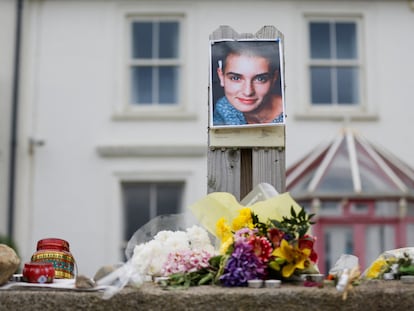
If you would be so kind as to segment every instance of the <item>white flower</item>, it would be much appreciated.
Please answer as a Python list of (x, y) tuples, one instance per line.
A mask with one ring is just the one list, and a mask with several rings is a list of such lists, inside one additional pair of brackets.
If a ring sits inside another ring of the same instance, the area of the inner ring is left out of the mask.
[(169, 263), (174, 266), (168, 267), (168, 259), (170, 254), (179, 252), (185, 254), (186, 251), (206, 251), (210, 254), (214, 254), (214, 248), (211, 243), (207, 231), (198, 226), (194, 226), (185, 231), (174, 231), (164, 230), (155, 235), (154, 239), (148, 242), (136, 246), (131, 261), (133, 268), (138, 275), (147, 275), (158, 276), (167, 270), (171, 270), (173, 268), (181, 271), (186, 268), (175, 263)]
[(147, 243), (143, 244), (140, 244), (135, 247), (133, 256), (131, 260), (131, 262), (133, 266), (139, 274), (145, 275), (146, 273), (151, 260), (151, 254), (148, 252), (149, 248), (147, 247)]
[(134, 254), (132, 258), (132, 263), (138, 273), (145, 275), (148, 274), (155, 275), (160, 273), (163, 262), (165, 261), (168, 254), (165, 249), (163, 244), (160, 241), (152, 240), (143, 244), (137, 245), (134, 250)]
[(164, 230), (159, 232), (154, 236), (154, 240), (160, 241), (160, 242), (164, 243), (170, 236), (174, 234), (174, 232), (169, 230)]
[(175, 232), (169, 236), (165, 242), (165, 248), (168, 248), (170, 253), (171, 252), (179, 250), (185, 250), (190, 249), (190, 246), (188, 238), (185, 232), (181, 231), (177, 231)]
[(205, 250), (209, 251), (213, 248), (210, 239), (206, 230), (199, 226), (195, 225), (187, 229), (187, 235), (191, 245), (191, 248), (195, 250)]

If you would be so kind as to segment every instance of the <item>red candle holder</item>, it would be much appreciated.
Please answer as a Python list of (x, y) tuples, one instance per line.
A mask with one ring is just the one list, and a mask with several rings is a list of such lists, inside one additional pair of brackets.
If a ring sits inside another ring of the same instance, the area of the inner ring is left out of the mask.
[(55, 271), (55, 279), (70, 279), (75, 277), (75, 260), (70, 252), (69, 247), (69, 243), (63, 239), (53, 238), (47, 238), (38, 241), (37, 246), (37, 251), (32, 255), (31, 260), (33, 262), (45, 262), (52, 263)]
[(55, 271), (52, 263), (40, 262), (32, 262), (28, 263), (25, 263), (23, 270), (23, 278), (22, 276), (23, 281), (31, 283), (52, 283), (55, 275)]

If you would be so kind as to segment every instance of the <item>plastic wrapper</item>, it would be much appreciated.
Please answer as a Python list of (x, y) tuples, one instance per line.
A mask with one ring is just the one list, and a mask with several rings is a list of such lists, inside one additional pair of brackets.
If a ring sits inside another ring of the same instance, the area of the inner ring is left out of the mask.
[(133, 256), (134, 249), (137, 245), (148, 242), (153, 239), (156, 234), (161, 231), (167, 230), (176, 231), (185, 231), (189, 227), (198, 223), (194, 216), (190, 214), (180, 213), (182, 214), (177, 214), (161, 215), (156, 217), (152, 219), (136, 231), (130, 239), (127, 244), (125, 251), (126, 258), (129, 259)]
[[(214, 192), (206, 196), (189, 207), (198, 220), (211, 234), (215, 235), (216, 225), (217, 221), (221, 218), (223, 218), (228, 222), (237, 217), (239, 210), (245, 207), (245, 206), (238, 202), (232, 194), (225, 192)], [(302, 209), (293, 199), (288, 192), (268, 198), (268, 192), (261, 193), (260, 186), (263, 184), (260, 184), (258, 189), (254, 189), (251, 193), (246, 196), (248, 199), (249, 208), (257, 215), (260, 221), (265, 222), (270, 219), (281, 220), (284, 216), (289, 217), (291, 209), (292, 207), (297, 213)], [(257, 191), (258, 195), (254, 195), (255, 191)]]
[(348, 271), (354, 268), (359, 266), (359, 261), (358, 257), (355, 256), (350, 254), (342, 254), (336, 262), (334, 266), (329, 270), (329, 274), (332, 275), (336, 276), (342, 273), (342, 271), (346, 270), (347, 269)]
[[(214, 243), (215, 235), (215, 228), (217, 220), (223, 217), (230, 221), (238, 215), (240, 209), (247, 206), (258, 216), (259, 220), (265, 222), (269, 219), (281, 220), (283, 216), (290, 216), (291, 208), (300, 211), (301, 207), (294, 201), (288, 193), (278, 195), (277, 191), (270, 185), (265, 183), (257, 185), (240, 204), (232, 194), (223, 192), (217, 192), (209, 194), (189, 207), (192, 214), (185, 213), (181, 214), (163, 215), (156, 217), (137, 230), (130, 239), (127, 245), (125, 252), (127, 262), (123, 264), (117, 269), (105, 277), (98, 281), (98, 284), (108, 286), (103, 297), (109, 299), (128, 284), (139, 286), (146, 280), (150, 279), (157, 276), (156, 274), (146, 273), (150, 270), (140, 270), (138, 266), (142, 266), (142, 258), (134, 255), (148, 245), (152, 243), (159, 233), (183, 232), (187, 230), (191, 230), (191, 226), (197, 225), (203, 228), (204, 232), (207, 231), (211, 242)], [(146, 256), (147, 259), (152, 256)]]
[(413, 268), (412, 274), (414, 274), (414, 247), (408, 247), (402, 248), (394, 249), (386, 251), (379, 255), (363, 273), (363, 277), (367, 279), (378, 279), (383, 278), (384, 273), (391, 272), (395, 274), (399, 273), (404, 274), (404, 272), (401, 272), (401, 266), (409, 266)]

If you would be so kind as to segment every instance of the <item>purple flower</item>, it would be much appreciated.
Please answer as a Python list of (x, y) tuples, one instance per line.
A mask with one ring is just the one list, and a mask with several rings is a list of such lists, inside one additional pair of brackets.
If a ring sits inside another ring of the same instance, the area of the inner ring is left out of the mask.
[(290, 241), (294, 239), (295, 238), (294, 235), (293, 235), (289, 233), (285, 233), (283, 237), (283, 239), (287, 240), (285, 241)]
[(248, 280), (255, 279), (263, 278), (265, 275), (265, 265), (258, 259), (253, 250), (253, 247), (247, 243), (240, 243), (236, 244), (233, 252), (228, 260), (227, 260), (223, 275), (220, 278), (220, 280), (224, 286), (246, 286)]
[(242, 228), (235, 232), (234, 236), (235, 244), (247, 242), (250, 238), (256, 234), (257, 234), (258, 230), (256, 229)]

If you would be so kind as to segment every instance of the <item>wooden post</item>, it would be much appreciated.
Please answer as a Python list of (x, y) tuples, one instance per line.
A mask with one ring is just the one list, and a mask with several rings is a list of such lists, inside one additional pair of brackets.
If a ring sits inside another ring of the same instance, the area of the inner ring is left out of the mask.
[[(230, 192), (240, 201), (258, 184), (264, 182), (272, 184), (278, 192), (285, 192), (285, 123), (280, 125), (249, 127), (217, 128), (209, 126), (208, 135), (209, 140), (208, 161), (208, 192)], [(210, 35), (210, 40), (226, 40), (255, 39), (283, 40), (283, 36), (274, 26), (264, 26), (255, 34), (239, 34), (228, 26), (221, 26)], [(283, 61), (279, 66), (284, 67)], [(212, 105), (209, 105), (211, 111)]]

